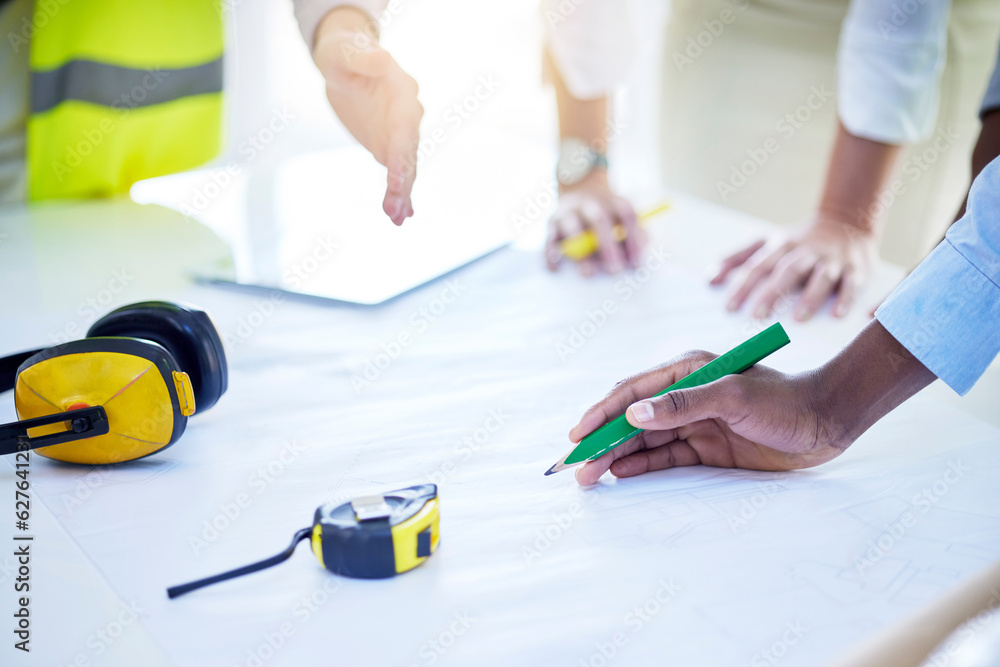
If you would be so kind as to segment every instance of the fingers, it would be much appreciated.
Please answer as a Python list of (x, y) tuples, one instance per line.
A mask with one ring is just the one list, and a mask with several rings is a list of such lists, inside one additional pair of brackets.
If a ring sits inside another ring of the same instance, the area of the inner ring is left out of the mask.
[(563, 239), (570, 238), (582, 234), (585, 228), (583, 222), (574, 209), (566, 209), (561, 211), (557, 211), (549, 221), (549, 230), (546, 245), (546, 261), (550, 270), (557, 270), (563, 255), (560, 245)]
[(560, 246), (561, 236), (558, 223), (555, 219), (549, 220), (545, 249), (545, 259), (547, 267), (550, 271), (557, 271), (563, 255)]
[(716, 355), (702, 351), (692, 351), (662, 365), (621, 381), (600, 401), (587, 410), (576, 425), (569, 431), (569, 437), (572, 442), (577, 442), (603, 424), (623, 414), (628, 406), (640, 400), (651, 396), (714, 359)]
[(822, 307), (830, 296), (837, 291), (837, 287), (841, 280), (841, 267), (837, 265), (831, 265), (823, 261), (818, 261), (807, 282), (795, 311), (795, 318), (800, 321), (807, 321)]
[(613, 451), (587, 463), (576, 469), (575, 476), (577, 482), (582, 486), (589, 486), (597, 483), (601, 476), (610, 469), (613, 462)]
[(639, 451), (614, 461), (610, 466), (610, 471), (615, 477), (622, 478), (639, 475), (652, 471), (701, 464), (700, 456), (694, 448), (684, 440), (676, 440), (658, 448)]
[(727, 304), (727, 309), (731, 311), (739, 310), (757, 285), (767, 278), (780, 260), (790, 248), (790, 244), (786, 243), (769, 252), (766, 246), (762, 247), (755, 255), (748, 260), (749, 271)]
[(579, 273), (585, 278), (590, 278), (597, 274), (600, 268), (598, 261), (592, 257), (588, 257), (577, 261), (576, 263)]
[[(572, 209), (568, 209), (557, 213), (550, 221), (548, 238), (546, 244), (545, 258), (548, 268), (553, 271), (557, 270), (563, 256), (561, 245), (562, 239), (571, 238), (584, 233), (586, 226), (577, 211)], [(592, 256), (576, 260), (577, 271), (585, 278), (591, 277), (597, 273), (599, 268), (598, 262)]]
[(877, 256), (878, 235), (858, 232), (850, 225), (838, 220), (826, 218), (819, 214), (816, 219), (792, 235), (778, 248), (770, 252), (766, 246), (747, 259), (745, 250), (727, 258), (713, 283), (726, 274), (734, 263), (745, 260), (748, 268), (748, 273), (728, 304), (729, 310), (736, 310), (744, 304), (752, 292), (758, 293), (754, 306), (753, 317), (762, 318), (770, 315), (777, 300), (800, 287), (805, 288), (796, 306), (795, 318), (801, 321), (807, 320), (820, 310), (831, 295), (835, 295), (833, 310), (836, 316), (846, 315), (870, 272), (870, 267)]
[(580, 215), (597, 236), (599, 243), (598, 254), (601, 265), (607, 273), (614, 274), (621, 272), (625, 265), (625, 254), (622, 246), (616, 238), (614, 233), (615, 219), (602, 205), (594, 201), (586, 201), (580, 208)]
[(764, 281), (754, 307), (754, 317), (760, 319), (768, 317), (773, 311), (775, 303), (781, 298), (799, 289), (813, 270), (818, 260), (816, 256), (801, 249), (796, 249), (783, 256), (775, 266), (768, 278)]
[(550, 220), (549, 234), (546, 245), (546, 262), (550, 270), (555, 270), (563, 256), (560, 246), (565, 239), (572, 239), (589, 231), (595, 236), (597, 249), (589, 258), (575, 259), (576, 253), (572, 254), (581, 273), (585, 276), (593, 275), (602, 269), (609, 274), (619, 273), (627, 267), (638, 267), (645, 242), (645, 236), (634, 210), (628, 202), (609, 191), (606, 185), (592, 185), (561, 194), (558, 209)]
[(575, 476), (578, 483), (584, 486), (595, 484), (604, 473), (613, 468), (616, 461), (630, 456), (645, 450), (653, 450), (677, 439), (677, 433), (675, 429), (665, 431), (645, 431), (606, 454), (577, 468)]
[(706, 419), (720, 419), (731, 424), (736, 423), (747, 416), (743, 394), (740, 389), (742, 377), (728, 376), (708, 384), (688, 389), (682, 389), (639, 401), (629, 406), (625, 414), (630, 424), (642, 429), (665, 430), (673, 429)]
[(641, 259), (642, 251), (645, 242), (645, 234), (640, 225), (636, 214), (632, 206), (625, 200), (621, 198), (616, 198), (613, 203), (616, 215), (625, 231), (625, 237), (623, 244), (626, 260), (629, 267), (638, 268)]
[(395, 225), (400, 225), (405, 219), (413, 214), (411, 199), (412, 188), (416, 177), (417, 149), (418, 141), (416, 127), (396, 127), (391, 138), (386, 159), (387, 172), (387, 188), (382, 208)]
[[(843, 317), (848, 314), (856, 299), (860, 288), (860, 282), (857, 271), (851, 266), (847, 266), (844, 270), (841, 278), (839, 291), (833, 305), (833, 314), (837, 317)], [(874, 317), (874, 311), (877, 307), (871, 311), (871, 316)]]
[(386, 149), (385, 164), (387, 168), (387, 189), (382, 208), (395, 224), (400, 225), (405, 219), (413, 214), (411, 195), (417, 172), (417, 154), (419, 143), (419, 126), (423, 113), (423, 109), (417, 98), (418, 89), (415, 80), (400, 71), (398, 76), (388, 78), (395, 95), (388, 120), (389, 137)]
[(401, 225), (406, 218), (413, 215), (413, 210), (410, 195), (416, 173), (415, 164), (411, 167), (397, 156), (392, 156), (389, 161), (387, 180), (387, 188), (383, 202), (383, 210), (396, 226)]
[(714, 286), (721, 285), (735, 269), (747, 262), (757, 251), (764, 247), (766, 243), (766, 239), (760, 239), (749, 246), (723, 259), (719, 266), (717, 271), (710, 281), (710, 284)]

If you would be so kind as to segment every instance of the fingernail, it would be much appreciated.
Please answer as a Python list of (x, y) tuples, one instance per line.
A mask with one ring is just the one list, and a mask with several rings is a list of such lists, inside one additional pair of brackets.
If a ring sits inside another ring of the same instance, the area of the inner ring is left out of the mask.
[(835, 315), (839, 317), (844, 316), (847, 312), (847, 308), (846, 304), (841, 303), (836, 306), (835, 311)]
[(769, 310), (765, 307), (762, 306), (757, 308), (754, 315), (755, 319), (762, 319), (766, 318), (769, 314)]
[(796, 311), (795, 316), (797, 320), (802, 321), (806, 321), (812, 316), (808, 309), (801, 308)]
[(632, 405), (630, 408), (635, 419), (642, 424), (652, 420), (654, 412), (652, 407), (649, 403), (643, 402), (639, 402)]
[(735, 311), (737, 310), (739, 305), (736, 299), (733, 299), (728, 302), (727, 307), (728, 311)]

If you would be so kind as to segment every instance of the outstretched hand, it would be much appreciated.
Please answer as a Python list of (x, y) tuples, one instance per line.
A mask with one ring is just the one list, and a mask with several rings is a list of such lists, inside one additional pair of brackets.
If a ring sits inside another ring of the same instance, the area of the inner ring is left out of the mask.
[(317, 28), (313, 57), (326, 81), (328, 98), (339, 119), (351, 133), (388, 171), (383, 209), (397, 226), (413, 213), (411, 191), (415, 180), (420, 121), (424, 110), (417, 98), (418, 85), (379, 44), (373, 22), (359, 9), (343, 6), (330, 11)]

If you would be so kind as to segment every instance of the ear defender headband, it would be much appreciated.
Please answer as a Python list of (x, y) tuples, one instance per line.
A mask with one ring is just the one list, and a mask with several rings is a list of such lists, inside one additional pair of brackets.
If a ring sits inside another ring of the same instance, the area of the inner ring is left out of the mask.
[(0, 456), (30, 449), (47, 458), (78, 464), (110, 464), (138, 459), (156, 453), (177, 441), (184, 432), (188, 417), (211, 408), (227, 389), (228, 371), (222, 343), (212, 322), (205, 312), (167, 302), (153, 301), (124, 306), (104, 316), (91, 327), (86, 338), (48, 348), (21, 353), (0, 359), (0, 393), (12, 388), (19, 422), (0, 425)]

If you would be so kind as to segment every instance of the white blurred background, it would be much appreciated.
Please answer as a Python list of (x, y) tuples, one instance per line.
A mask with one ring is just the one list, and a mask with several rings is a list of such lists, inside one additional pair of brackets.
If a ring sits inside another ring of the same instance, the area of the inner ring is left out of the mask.
[[(483, 76), (498, 83), (497, 89), (453, 133), (499, 133), (518, 137), (551, 151), (553, 172), (557, 141), (555, 102), (551, 88), (543, 83), (541, 70), (543, 21), (538, 0), (512, 0), (476, 3), (474, 12), (462, 0), (399, 0), (399, 11), (391, 14), (382, 29), (382, 43), (420, 85), (420, 100), (426, 109), (420, 132), (425, 138), (437, 127), (450, 129), (444, 115), (473, 92)], [(313, 64), (293, 14), (291, 0), (225, 0), (229, 32), (226, 79), (229, 122), (227, 149), (209, 168), (238, 164), (242, 174), (254, 176), (254, 190), (269, 188), (275, 168), (295, 155), (350, 145), (355, 142), (335, 116), (326, 99), (322, 77)], [(655, 0), (627, 0), (638, 38), (636, 66), (631, 83), (620, 91), (614, 102), (615, 122), (624, 129), (611, 146), (612, 176), (622, 192), (640, 202), (654, 199), (658, 193), (657, 119), (659, 98), (655, 88), (663, 23), (669, 3)], [(201, 198), (200, 178), (170, 177), (139, 183), (132, 193), (137, 200), (193, 209), (197, 217), (222, 230), (229, 228), (233, 217), (243, 215), (248, 194), (238, 186), (216, 197)], [(292, 115), (292, 120), (266, 144), (268, 123), (276, 116)], [(439, 158), (442, 151), (426, 150), (419, 164)], [(529, 245), (540, 243), (541, 228), (520, 242)], [(331, 203), (339, 188), (351, 185), (330, 183)], [(263, 150), (249, 148), (248, 141), (256, 137)]]

